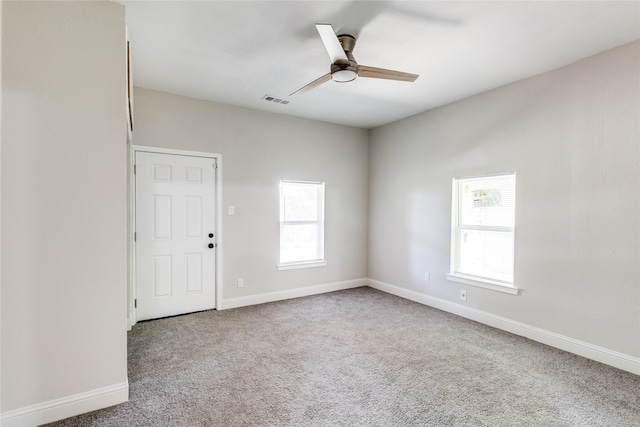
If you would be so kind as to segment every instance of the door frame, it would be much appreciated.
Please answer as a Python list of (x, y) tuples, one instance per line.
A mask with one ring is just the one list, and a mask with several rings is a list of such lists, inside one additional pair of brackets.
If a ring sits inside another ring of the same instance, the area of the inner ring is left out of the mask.
[(215, 298), (215, 309), (220, 309), (222, 298), (222, 241), (223, 237), (222, 226), (222, 155), (217, 153), (172, 149), (131, 144), (129, 152), (128, 207), (127, 229), (128, 247), (128, 272), (127, 319), (127, 327), (129, 331), (137, 322), (137, 311), (135, 302), (137, 298), (136, 267), (136, 250), (134, 236), (135, 231), (136, 185), (134, 169), (136, 152), (143, 152), (208, 158), (216, 160), (215, 179), (215, 190), (214, 201), (215, 205), (214, 220), (216, 231), (215, 272), (214, 294)]

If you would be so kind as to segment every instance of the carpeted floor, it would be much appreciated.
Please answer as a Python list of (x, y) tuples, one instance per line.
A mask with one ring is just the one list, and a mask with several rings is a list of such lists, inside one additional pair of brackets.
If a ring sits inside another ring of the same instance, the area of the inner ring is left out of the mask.
[(129, 364), (130, 402), (47, 425), (53, 427), (90, 426), (403, 426), (582, 426), (640, 426), (640, 377), (593, 361), (369, 288), (362, 288), (231, 310), (205, 312), (137, 324), (129, 334)]

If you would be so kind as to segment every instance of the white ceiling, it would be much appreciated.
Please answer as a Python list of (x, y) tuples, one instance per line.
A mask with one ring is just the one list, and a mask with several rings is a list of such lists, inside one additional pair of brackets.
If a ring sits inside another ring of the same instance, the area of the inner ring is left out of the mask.
[[(371, 128), (398, 120), (450, 102), (575, 62), (581, 59), (640, 38), (640, 2), (588, 1), (543, 2), (425, 1), (118, 1), (126, 6), (126, 18), (132, 46), (134, 83), (139, 86), (221, 103), (363, 128)], [(353, 34), (358, 40), (354, 53), (359, 64), (420, 74), (415, 83), (361, 78), (349, 83), (328, 82), (306, 93), (292, 97), (287, 95), (329, 71), (329, 58), (315, 27), (315, 23), (331, 23), (337, 33)], [(262, 100), (265, 94), (291, 101), (286, 105)]]

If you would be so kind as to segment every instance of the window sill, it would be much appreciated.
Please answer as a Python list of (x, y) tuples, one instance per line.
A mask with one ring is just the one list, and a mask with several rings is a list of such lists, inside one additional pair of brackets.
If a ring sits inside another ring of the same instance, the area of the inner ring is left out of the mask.
[(474, 286), (490, 289), (495, 291), (502, 292), (514, 295), (518, 295), (519, 291), (519, 288), (498, 282), (480, 278), (462, 275), (458, 274), (451, 273), (446, 275), (447, 280)]
[(285, 264), (281, 264), (277, 265), (277, 269), (281, 271), (286, 270), (308, 268), (320, 267), (328, 265), (326, 261), (310, 261), (308, 262), (291, 263)]

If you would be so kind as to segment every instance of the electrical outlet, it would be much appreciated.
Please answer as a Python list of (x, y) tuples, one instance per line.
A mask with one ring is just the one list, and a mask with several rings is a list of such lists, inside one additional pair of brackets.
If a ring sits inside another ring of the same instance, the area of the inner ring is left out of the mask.
[(237, 281), (237, 287), (240, 288), (244, 287), (244, 282), (242, 278), (239, 278)]
[(426, 272), (424, 274), (424, 280), (425, 282), (429, 282), (430, 280), (430, 273)]
[(464, 301), (468, 300), (467, 299), (467, 294), (466, 290), (460, 290), (460, 299)]

